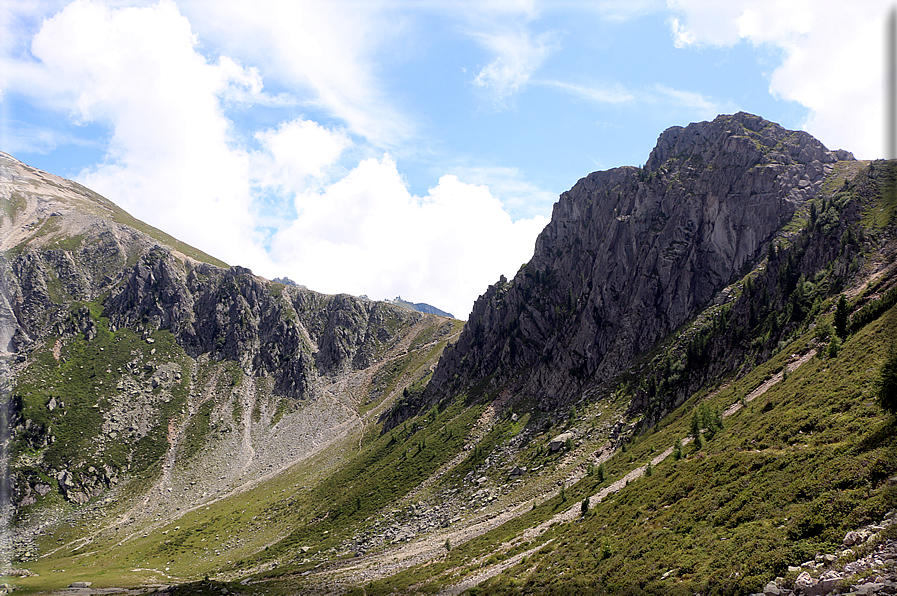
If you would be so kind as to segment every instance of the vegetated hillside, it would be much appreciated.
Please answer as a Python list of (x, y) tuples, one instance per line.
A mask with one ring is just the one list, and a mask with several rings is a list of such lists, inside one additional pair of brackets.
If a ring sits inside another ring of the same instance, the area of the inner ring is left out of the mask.
[[(128, 216), (109, 201), (76, 184), (41, 172), (2, 154), (0, 163), (3, 245), (0, 315), (4, 399), (8, 401), (10, 502), (4, 504), (5, 519), (17, 528), (3, 545), (5, 560), (30, 561), (47, 550), (34, 544), (50, 531), (63, 546), (66, 539), (92, 541), (91, 533), (108, 532), (120, 539), (184, 514), (179, 512), (240, 492), (338, 442), (348, 440), (410, 383), (421, 382), (460, 322), (346, 295), (330, 296), (265, 280), (240, 267), (229, 267)], [(114, 514), (117, 518), (102, 528), (90, 520)]]
[[(846, 563), (871, 553), (878, 541), (895, 537), (895, 530), (881, 530), (897, 506), (897, 495), (888, 479), (897, 471), (897, 423), (877, 403), (877, 386), (886, 357), (897, 339), (897, 193), (897, 167), (894, 163), (842, 161), (831, 169), (814, 197), (806, 201), (773, 233), (752, 262), (700, 310), (613, 382), (563, 411), (541, 412), (535, 399), (501, 399), (521, 387), (504, 368), (493, 368), (478, 385), (504, 409), (505, 429), (497, 441), (480, 443), (482, 452), (466, 479), (486, 478), (483, 488), (538, 481), (550, 468), (561, 470), (559, 487), (531, 500), (499, 525), (473, 538), (445, 534), (449, 547), (428, 562), (364, 586), (365, 594), (404, 592), (566, 594), (570, 593), (745, 594), (759, 591), (779, 575), (779, 587), (793, 587), (798, 572), (788, 570), (809, 561), (815, 578), (827, 572), (846, 588), (862, 579), (845, 570)], [(604, 434), (608, 401), (625, 399), (629, 415)], [(870, 538), (862, 545), (846, 551), (841, 542), (847, 532), (859, 529)], [(554, 452), (548, 442), (565, 436), (566, 446)], [(527, 427), (515, 430), (508, 419), (528, 419)], [(473, 316), (464, 334), (470, 342)], [(464, 349), (463, 336), (452, 352)]]

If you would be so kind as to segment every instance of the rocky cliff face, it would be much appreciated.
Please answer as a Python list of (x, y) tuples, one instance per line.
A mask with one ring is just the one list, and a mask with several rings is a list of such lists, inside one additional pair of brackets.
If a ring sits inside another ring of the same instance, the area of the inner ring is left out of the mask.
[(297, 398), (307, 397), (316, 379), (368, 367), (410, 327), (424, 320), (425, 315), (385, 303), (345, 295), (325, 296), (301, 287), (268, 282), (254, 276), (249, 270), (239, 267), (224, 269), (205, 263), (177, 260), (171, 253), (156, 247), (140, 258), (123, 283), (115, 288), (105, 304), (105, 313), (115, 327), (169, 329), (187, 353), (195, 358), (207, 353), (216, 359), (235, 361), (252, 374), (274, 378), (275, 393)]
[(577, 401), (588, 389), (614, 377), (707, 304), (742, 269), (765, 251), (773, 234), (809, 199), (819, 192), (824, 177), (836, 161), (854, 158), (847, 152), (831, 152), (807, 133), (790, 131), (753, 115), (741, 113), (662, 132), (644, 168), (623, 167), (591, 174), (581, 180), (555, 204), (551, 222), (539, 236), (533, 257), (510, 282), (503, 278), (477, 300), (459, 342), (444, 353), (424, 399), (429, 403), (491, 376), (499, 384), (511, 382), (520, 394), (535, 399), (543, 410)]

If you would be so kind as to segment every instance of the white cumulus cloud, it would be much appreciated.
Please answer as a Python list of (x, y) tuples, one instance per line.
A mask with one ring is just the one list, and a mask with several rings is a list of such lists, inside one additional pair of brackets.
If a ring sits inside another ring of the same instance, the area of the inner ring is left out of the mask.
[[(425, 197), (412, 196), (391, 156), (351, 162), (353, 152), (370, 155), (374, 148), (405, 137), (410, 127), (389, 105), (363, 113), (381, 100), (372, 78), (364, 72), (369, 60), (359, 55), (369, 40), (339, 50), (340, 41), (325, 38), (339, 27), (334, 15), (314, 4), (277, 4), (283, 14), (267, 15), (265, 23), (253, 23), (251, 14), (232, 4), (219, 15), (226, 23), (243, 15), (249, 22), (241, 31), (269, 38), (263, 48), (276, 48), (281, 54), (255, 63), (252, 51), (235, 60), (226, 53), (211, 56), (192, 22), (198, 5), (177, 5), (171, 0), (118, 7), (96, 0), (76, 0), (35, 25), (28, 56), (3, 54), (3, 87), (26, 96), (42, 108), (68, 115), (73, 122), (103, 126), (109, 133), (97, 141), (106, 153), (101, 161), (81, 171), (79, 181), (123, 206), (136, 216), (229, 263), (247, 266), (267, 277), (287, 275), (317, 291), (368, 294), (373, 298), (403, 297), (428, 302), (465, 318), (476, 296), (503, 273), (510, 276), (532, 255), (535, 237), (548, 220), (540, 217), (514, 221), (490, 189), (444, 175)], [(280, 122), (236, 131), (232, 113), (244, 105), (287, 106), (309, 101), (292, 86), (272, 97), (262, 90), (267, 71), (281, 65), (295, 69), (284, 76), (314, 89), (314, 99), (339, 118), (326, 125), (293, 113)], [(347, 34), (364, 34), (363, 18), (356, 16)], [(298, 36), (286, 35), (296, 18), (303, 24)], [(287, 19), (281, 32), (272, 23), (276, 16)], [(372, 144), (357, 147), (360, 138)]]
[(668, 7), (675, 16), (670, 17), (671, 34), (677, 47), (708, 45), (727, 46), (746, 41), (754, 45), (779, 48), (783, 56), (782, 62), (769, 75), (771, 93), (778, 98), (797, 102), (811, 110), (804, 127), (831, 148), (842, 148), (853, 151), (859, 158), (876, 158), (884, 152), (883, 124), (884, 20), (891, 3), (885, 0), (849, 3), (833, 0), (669, 0)]
[(531, 258), (536, 235), (548, 222), (544, 217), (513, 221), (487, 187), (467, 184), (450, 175), (445, 176), (423, 197), (414, 196), (408, 190), (394, 160), (388, 156), (364, 160), (345, 177), (319, 191), (306, 190), (296, 194), (297, 219), (273, 236), (271, 255), (280, 271), (302, 284), (327, 292), (365, 293), (374, 299), (392, 298), (399, 294), (419, 302), (427, 302), (465, 319), (474, 299), (502, 274), (512, 277), (521, 264)]
[(197, 51), (198, 41), (189, 23), (172, 1), (164, 0), (151, 6), (114, 9), (96, 1), (77, 0), (43, 23), (31, 42), (33, 61), (17, 65), (18, 92), (31, 94), (41, 103), (69, 113), (75, 122), (106, 125), (110, 131), (104, 160), (80, 173), (79, 181), (113, 199), (137, 216), (229, 262), (264, 256), (253, 241), (252, 213), (247, 154), (232, 144), (230, 123), (221, 106), (233, 91), (252, 94), (262, 90), (258, 73), (224, 56), (211, 62)]

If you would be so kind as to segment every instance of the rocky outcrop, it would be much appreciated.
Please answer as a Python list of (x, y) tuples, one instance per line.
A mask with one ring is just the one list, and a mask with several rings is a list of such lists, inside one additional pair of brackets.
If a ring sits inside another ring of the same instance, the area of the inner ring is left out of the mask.
[(830, 594), (846, 594), (858, 596), (876, 594), (897, 594), (897, 543), (892, 539), (882, 539), (881, 533), (895, 522), (893, 511), (880, 524), (868, 526), (848, 533), (843, 542), (843, 546), (834, 554), (818, 554), (812, 559), (795, 566), (788, 566), (788, 577), (779, 577), (765, 585), (762, 591), (751, 596), (824, 596)]
[(426, 315), (391, 305), (346, 295), (327, 296), (296, 286), (286, 286), (260, 279), (243, 267), (220, 268), (210, 264), (179, 260), (166, 250), (156, 247), (141, 258), (123, 284), (116, 288), (105, 304), (105, 312), (113, 326), (170, 330), (189, 355), (211, 354), (215, 358), (236, 361), (250, 374), (274, 377), (276, 394), (305, 397), (318, 374), (325, 376), (367, 367), (383, 349), (397, 338), (401, 330), (422, 320)]
[(614, 377), (705, 306), (740, 270), (763, 254), (773, 235), (805, 201), (817, 194), (832, 163), (853, 157), (844, 152), (831, 152), (807, 133), (790, 131), (753, 115), (741, 113), (664, 131), (644, 168), (624, 167), (594, 173), (581, 180), (555, 204), (551, 222), (539, 236), (533, 257), (510, 282), (503, 277), (477, 300), (459, 342), (444, 353), (422, 403), (430, 404), (489, 377), (497, 384), (511, 384), (519, 393), (535, 399), (542, 409), (552, 409), (578, 400), (588, 389)]

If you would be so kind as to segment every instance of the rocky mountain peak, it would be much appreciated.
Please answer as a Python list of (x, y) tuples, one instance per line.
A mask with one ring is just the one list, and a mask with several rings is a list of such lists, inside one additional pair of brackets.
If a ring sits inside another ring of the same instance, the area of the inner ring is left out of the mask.
[(809, 164), (817, 161), (821, 164), (854, 159), (851, 153), (844, 151), (829, 151), (823, 144), (806, 132), (788, 130), (778, 125), (751, 114), (740, 112), (733, 115), (722, 115), (709, 122), (692, 123), (685, 127), (675, 126), (668, 129), (661, 134), (645, 166), (647, 172), (652, 173), (671, 159), (711, 161), (731, 166), (748, 167), (763, 163), (800, 163)]
[(662, 132), (644, 168), (622, 167), (590, 174), (560, 196), (549, 223), (537, 239), (534, 256), (509, 283), (502, 279), (478, 299), (458, 344), (445, 351), (428, 390), (429, 401), (487, 377), (507, 384), (549, 409), (577, 400), (591, 389), (618, 374), (707, 304), (748, 263), (761, 256), (776, 232), (808, 200), (816, 195), (835, 161), (854, 159), (848, 152), (831, 151), (807, 133), (788, 130), (754, 115), (739, 113)]

